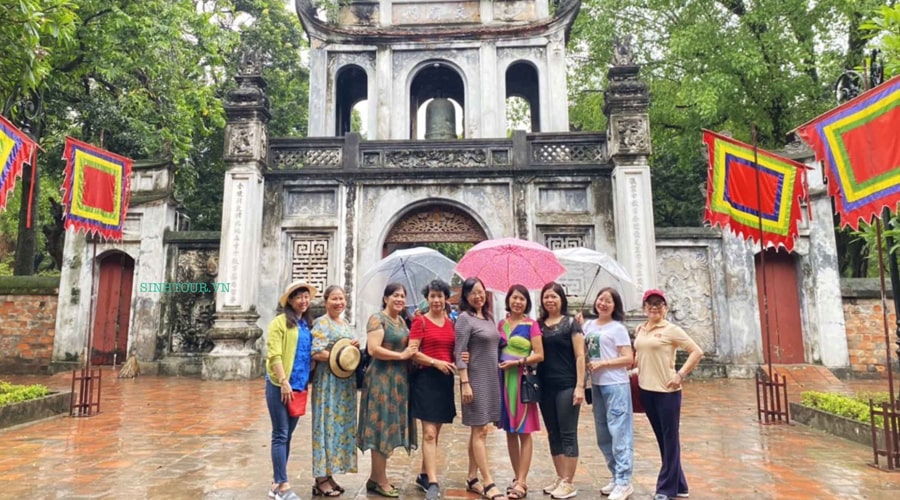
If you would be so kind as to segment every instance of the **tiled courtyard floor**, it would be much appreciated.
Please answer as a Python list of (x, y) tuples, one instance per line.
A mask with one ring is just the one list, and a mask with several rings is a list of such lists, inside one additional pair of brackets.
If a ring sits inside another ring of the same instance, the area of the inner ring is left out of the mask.
[[(237, 382), (203, 382), (198, 379), (143, 377), (133, 380), (118, 380), (104, 373), (102, 413), (91, 418), (57, 418), (0, 432), (0, 498), (32, 499), (75, 498), (158, 498), (265, 499), (271, 473), (269, 454), (269, 423), (263, 396), (263, 381)], [(871, 449), (797, 425), (763, 426), (757, 423), (753, 382), (748, 380), (691, 381), (686, 384), (682, 428), (683, 459), (693, 499), (802, 499), (839, 498), (900, 499), (900, 473), (881, 472), (866, 464), (872, 460)], [(465, 498), (467, 428), (458, 423), (444, 429), (439, 473), (446, 498)], [(576, 479), (580, 499), (596, 499), (609, 477), (597, 446), (589, 407), (582, 412), (580, 441), (581, 453)], [(644, 415), (636, 416), (634, 499), (652, 498), (659, 462), (655, 440)], [(309, 417), (303, 417), (296, 433), (288, 472), (296, 489), (305, 500), (311, 496)], [(419, 455), (399, 451), (389, 462), (389, 475), (402, 492), (402, 498), (421, 499), (424, 495), (412, 484), (419, 467)], [(535, 458), (529, 481), (531, 488), (528, 499), (546, 498), (539, 490), (553, 475), (544, 433), (536, 436)], [(490, 455), (496, 478), (505, 484), (510, 475), (503, 432), (490, 434)], [(369, 465), (368, 456), (360, 455), (360, 472), (337, 478), (347, 490), (343, 498), (366, 498), (364, 485)], [(56, 388), (67, 388), (70, 382), (66, 375), (42, 378), (12, 377), (12, 382), (41, 382)]]

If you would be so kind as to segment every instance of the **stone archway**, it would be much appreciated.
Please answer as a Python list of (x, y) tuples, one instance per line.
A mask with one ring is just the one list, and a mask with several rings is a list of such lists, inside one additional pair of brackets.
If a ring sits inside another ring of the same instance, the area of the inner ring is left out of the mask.
[(416, 246), (426, 243), (476, 243), (489, 239), (483, 227), (472, 216), (461, 209), (447, 204), (431, 203), (412, 210), (400, 218), (391, 228), (387, 236), (382, 251), (384, 257), (395, 250)]

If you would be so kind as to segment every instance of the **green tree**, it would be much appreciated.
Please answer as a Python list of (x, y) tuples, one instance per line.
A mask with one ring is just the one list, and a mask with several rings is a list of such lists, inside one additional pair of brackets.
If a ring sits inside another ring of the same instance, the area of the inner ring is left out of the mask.
[[(220, 1), (186, 0), (104, 0), (32, 1), (21, 4), (70, 6), (72, 29), (54, 40), (41, 38), (41, 46), (11, 45), (24, 53), (34, 53), (34, 69), (21, 71), (33, 77), (0, 75), (0, 102), (18, 102), (25, 88), (38, 92), (44, 105), (32, 131), (46, 152), (40, 155), (38, 169), (46, 186), (60, 186), (64, 164), (59, 160), (66, 134), (135, 159), (164, 158), (174, 162), (176, 194), (200, 229), (219, 229), (223, 180), (222, 139), (225, 120), (221, 97), (232, 87), (240, 39), (263, 53), (264, 76), (269, 82), (273, 116), (269, 135), (297, 135), (306, 132), (307, 76), (299, 52), (305, 44), (298, 20), (281, 0)], [(32, 29), (27, 23), (8, 25), (9, 13), (0, 8), (0, 40), (16, 40)], [(34, 256), (16, 251), (24, 274), (31, 273)], [(0, 227), (16, 226), (16, 233), (23, 234), (23, 226), (0, 220)], [(52, 23), (37, 24), (53, 33)], [(21, 82), (33, 80), (35, 84), (27, 88)], [(39, 212), (46, 218), (50, 204)], [(39, 200), (50, 200), (40, 189)], [(0, 241), (0, 251), (9, 246)]]
[(582, 14), (574, 27), (570, 45), (574, 48), (570, 78), (574, 100), (570, 115), (574, 127), (586, 130), (603, 130), (606, 120), (600, 114), (606, 67), (611, 59), (614, 35), (634, 35), (635, 58), (651, 91), (650, 117), (654, 152), (652, 166), (655, 218), (658, 225), (700, 225), (704, 206), (706, 167), (700, 129), (728, 130), (737, 138), (749, 142), (751, 125), (758, 126), (760, 147), (780, 149), (792, 128), (833, 106), (831, 86), (847, 61), (860, 58), (864, 47), (858, 34), (863, 12), (880, 2), (844, 0), (763, 0), (755, 2), (740, 0), (586, 0)]

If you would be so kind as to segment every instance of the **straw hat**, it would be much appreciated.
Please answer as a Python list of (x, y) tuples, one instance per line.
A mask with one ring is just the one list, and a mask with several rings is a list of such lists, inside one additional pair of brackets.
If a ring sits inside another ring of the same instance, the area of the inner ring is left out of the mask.
[(295, 281), (288, 286), (279, 300), (279, 304), (282, 308), (286, 307), (287, 301), (290, 295), (296, 290), (300, 288), (305, 288), (309, 289), (310, 299), (314, 299), (318, 292), (316, 287), (304, 281)]
[(351, 344), (351, 339), (343, 338), (337, 341), (330, 350), (329, 359), (329, 366), (333, 374), (340, 378), (347, 378), (354, 374), (356, 369), (360, 362), (361, 358), (361, 354), (359, 348)]

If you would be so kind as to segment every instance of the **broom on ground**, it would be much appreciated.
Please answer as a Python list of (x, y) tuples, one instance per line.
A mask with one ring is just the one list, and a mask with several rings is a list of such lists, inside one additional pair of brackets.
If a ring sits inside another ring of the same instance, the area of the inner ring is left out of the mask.
[(122, 366), (119, 372), (118, 378), (134, 378), (140, 374), (140, 367), (137, 360), (135, 355), (131, 354), (127, 360)]

